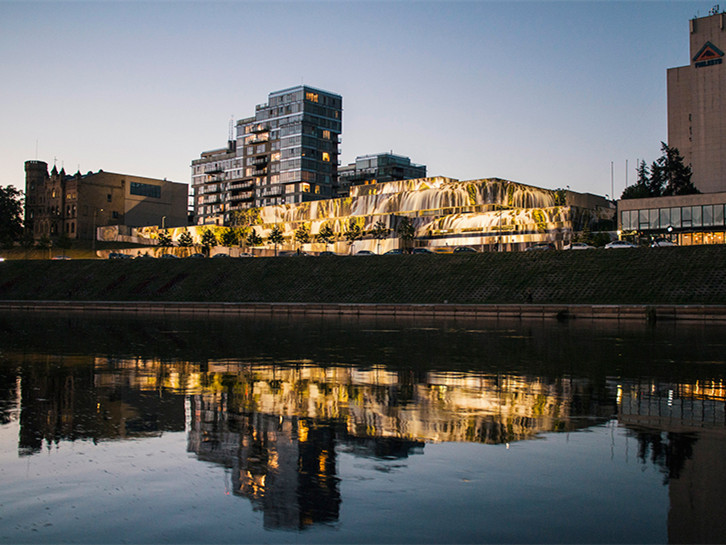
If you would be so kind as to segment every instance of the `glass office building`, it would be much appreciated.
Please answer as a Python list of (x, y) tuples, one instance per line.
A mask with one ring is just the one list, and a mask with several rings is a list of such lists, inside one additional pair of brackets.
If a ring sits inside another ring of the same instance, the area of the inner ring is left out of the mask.
[(229, 142), (227, 148), (202, 153), (200, 158), (192, 162), (192, 183), (194, 190), (195, 224), (231, 224), (235, 213), (253, 207), (302, 202), (332, 198), (336, 190), (340, 136), (342, 131), (342, 96), (333, 93), (303, 85), (270, 93), (267, 103), (256, 106), (255, 116), (236, 121), (236, 139)]
[(664, 237), (680, 245), (721, 244), (725, 243), (726, 227), (726, 192), (705, 194), (622, 200), (618, 201), (619, 230), (624, 237), (645, 238)]

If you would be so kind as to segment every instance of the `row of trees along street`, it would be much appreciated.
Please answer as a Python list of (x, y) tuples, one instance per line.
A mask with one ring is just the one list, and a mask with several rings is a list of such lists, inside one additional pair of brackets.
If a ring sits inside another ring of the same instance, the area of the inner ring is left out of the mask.
[[(285, 238), (279, 226), (275, 224), (265, 240), (258, 234), (255, 229), (249, 226), (225, 227), (218, 236), (210, 229), (206, 229), (202, 232), (199, 245), (208, 253), (212, 247), (219, 245), (230, 248), (235, 246), (248, 247), (262, 246), (265, 242), (274, 246), (276, 256), (278, 247), (284, 243)], [(313, 238), (307, 225), (303, 224), (295, 231), (293, 236), (300, 249), (303, 245), (314, 241), (325, 244), (326, 248), (339, 239), (330, 224), (326, 223)], [(366, 233), (355, 219), (351, 219), (341, 237), (346, 241), (351, 249), (355, 242), (363, 238)], [(403, 241), (405, 249), (409, 247), (414, 237), (414, 227), (409, 218), (404, 217), (400, 222), (397, 231), (398, 237)], [(377, 240), (378, 252), (380, 254), (380, 241), (388, 237), (391, 231), (383, 221), (378, 221), (368, 233)], [(192, 235), (186, 229), (179, 237), (177, 243), (178, 247), (191, 247), (195, 245)], [(169, 248), (175, 245), (169, 233), (161, 230), (158, 235), (158, 245), (163, 248)]]

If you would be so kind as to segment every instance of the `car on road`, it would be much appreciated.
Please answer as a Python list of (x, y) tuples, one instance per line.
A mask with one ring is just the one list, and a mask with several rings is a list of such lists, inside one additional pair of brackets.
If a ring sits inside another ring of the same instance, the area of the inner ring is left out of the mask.
[(582, 242), (571, 242), (573, 243), (567, 245), (562, 249), (567, 250), (582, 250), (595, 249), (595, 247), (586, 243)]
[(403, 250), (399, 249), (392, 249), (385, 252), (384, 255), (402, 255), (404, 254)]
[(248, 252), (240, 252), (238, 256), (236, 257), (245, 258), (249, 258), (254, 257), (253, 254), (252, 254)]
[(372, 252), (372, 251), (365, 250), (361, 250), (357, 252), (353, 255), (360, 256), (370, 256), (377, 255)]
[(414, 248), (412, 252), (414, 254), (433, 254), (434, 252), (427, 248)]
[(318, 256), (337, 256), (338, 254), (334, 253), (336, 252), (328, 251), (323, 251), (319, 253)]
[(190, 255), (189, 258), (200, 259), (206, 258), (206, 256), (202, 253), (194, 253)]
[(110, 252), (108, 256), (108, 259), (116, 260), (131, 259), (134, 257), (130, 255), (120, 252)]
[(212, 256), (213, 259), (225, 258), (229, 258), (230, 257), (229, 254), (225, 253), (218, 253)]
[(164, 254), (161, 256), (159, 256), (163, 259), (180, 259), (179, 256), (178, 256), (174, 254)]
[(459, 246), (454, 249), (453, 253), (478, 253), (476, 250), (470, 247), (466, 246)]
[(620, 249), (633, 248), (637, 248), (636, 245), (624, 240), (615, 240), (605, 245), (604, 249)]
[(676, 246), (678, 245), (671, 241), (661, 237), (659, 237), (654, 239), (651, 245), (651, 247), (671, 247)]
[(71, 258), (67, 256), (63, 255), (57, 255), (53, 257), (52, 260), (71, 260)]
[(533, 245), (526, 248), (525, 251), (539, 251), (554, 250), (555, 248), (553, 244), (549, 243), (538, 243)]

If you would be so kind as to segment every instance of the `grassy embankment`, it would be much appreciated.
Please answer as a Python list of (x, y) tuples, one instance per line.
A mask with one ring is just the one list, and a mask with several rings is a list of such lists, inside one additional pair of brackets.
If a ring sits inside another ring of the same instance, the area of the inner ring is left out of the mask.
[(74, 260), (70, 261), (10, 260), (0, 263), (0, 299), (37, 300), (170, 301), (356, 303), (501, 303), (636, 304), (726, 304), (726, 245), (626, 250), (556, 251), (546, 252), (350, 257), (292, 257), (243, 259), (115, 260)]

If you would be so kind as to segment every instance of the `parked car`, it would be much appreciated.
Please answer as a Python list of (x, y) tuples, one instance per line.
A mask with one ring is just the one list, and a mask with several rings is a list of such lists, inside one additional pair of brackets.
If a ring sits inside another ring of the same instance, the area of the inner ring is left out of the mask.
[(125, 259), (132, 259), (133, 257), (131, 255), (119, 252), (110, 252), (108, 256), (108, 259), (116, 259), (120, 260)]
[(605, 245), (604, 249), (610, 249), (631, 248), (637, 248), (637, 246), (627, 241), (623, 240), (615, 240)]
[(404, 254), (403, 250), (399, 249), (392, 249), (390, 250), (385, 252), (384, 255), (400, 255)]
[(215, 259), (222, 258), (229, 258), (229, 254), (223, 253), (218, 253), (212, 256), (212, 258), (217, 258)]
[(676, 246), (678, 245), (671, 241), (661, 237), (657, 237), (659, 238), (654, 239), (651, 245), (651, 247), (671, 247)]
[(539, 251), (554, 250), (555, 248), (553, 244), (549, 243), (538, 243), (533, 245), (526, 248), (525, 251)]
[[(206, 258), (206, 256), (202, 253), (194, 253), (189, 256), (189, 258), (199, 259)], [(166, 255), (170, 255), (172, 254), (168, 254)]]
[(432, 254), (435, 253), (427, 248), (414, 248), (412, 252), (414, 254)]
[(361, 250), (355, 253), (356, 256), (369, 256), (376, 255), (371, 251), (365, 250)]
[(337, 256), (338, 254), (334, 253), (336, 252), (328, 251), (323, 251), (318, 254), (318, 256)]
[(466, 246), (459, 246), (454, 249), (453, 253), (478, 253), (476, 250), (470, 247)]
[(52, 260), (71, 260), (71, 258), (67, 256), (63, 255), (57, 255), (53, 257)]
[(590, 245), (583, 242), (574, 242), (572, 243), (567, 245), (562, 249), (567, 250), (582, 250), (595, 249), (595, 247)]
[(179, 256), (178, 256), (174, 254), (162, 254), (160, 257), (163, 259), (180, 259)]
[(249, 258), (254, 257), (253, 254), (252, 254), (248, 252), (240, 252), (238, 256), (238, 257), (243, 258)]

